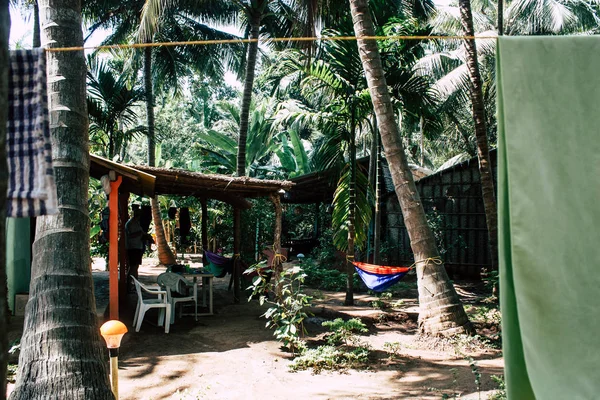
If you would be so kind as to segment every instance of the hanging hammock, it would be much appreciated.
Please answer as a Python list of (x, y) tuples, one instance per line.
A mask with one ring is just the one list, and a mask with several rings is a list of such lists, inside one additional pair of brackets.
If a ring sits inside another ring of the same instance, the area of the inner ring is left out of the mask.
[(382, 266), (360, 262), (352, 262), (356, 270), (359, 275), (368, 288), (377, 292), (381, 292), (398, 282), (410, 271), (411, 267), (404, 267)]
[(204, 261), (204, 267), (209, 269), (210, 271), (215, 277), (220, 278), (224, 277), (227, 273), (231, 274), (233, 271), (233, 258), (227, 258), (211, 252), (205, 249), (203, 263)]

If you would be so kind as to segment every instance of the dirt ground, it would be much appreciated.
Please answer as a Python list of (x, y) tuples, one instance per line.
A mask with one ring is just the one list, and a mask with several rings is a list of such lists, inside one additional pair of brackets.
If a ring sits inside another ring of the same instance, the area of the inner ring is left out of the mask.
[[(214, 315), (201, 317), (196, 323), (193, 317), (178, 318), (168, 334), (156, 325), (157, 313), (150, 310), (138, 334), (131, 325), (137, 295), (128, 295), (128, 307), (121, 310), (121, 320), (130, 328), (122, 343), (119, 367), (120, 400), (197, 399), (434, 399), (459, 397), (465, 399), (486, 399), (496, 386), (489, 376), (503, 374), (503, 359), (500, 351), (487, 346), (449, 344), (443, 341), (433, 341), (416, 337), (416, 293), (409, 293), (401, 308), (385, 312), (372, 307), (371, 302), (377, 298), (359, 293), (354, 307), (343, 307), (343, 293), (315, 291), (314, 316), (307, 323), (309, 345), (317, 343), (324, 331), (320, 322), (338, 317), (360, 317), (370, 330), (362, 339), (372, 347), (369, 365), (366, 369), (316, 373), (311, 371), (291, 372), (288, 367), (291, 362), (290, 354), (281, 350), (280, 345), (265, 326), (266, 320), (260, 316), (266, 310), (255, 301), (233, 304), (232, 293), (227, 290), (229, 277), (215, 280), (214, 299)], [(96, 260), (93, 267), (98, 314), (102, 319), (108, 300), (108, 276), (101, 261)], [(140, 269), (140, 281), (156, 284), (156, 277), (165, 270), (152, 259), (145, 259)], [(481, 387), (479, 393), (467, 357), (472, 357), (481, 375)], [(476, 296), (468, 285), (457, 290), (467, 304)], [(14, 318), (11, 324), (11, 335), (17, 338), (24, 319)], [(385, 343), (399, 343), (399, 353), (394, 357), (385, 347)]]

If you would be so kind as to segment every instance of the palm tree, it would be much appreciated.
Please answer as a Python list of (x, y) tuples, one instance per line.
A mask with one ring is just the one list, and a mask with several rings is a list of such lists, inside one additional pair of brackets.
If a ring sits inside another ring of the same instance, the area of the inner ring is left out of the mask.
[(39, 18), (40, 18), (38, 0), (10, 0), (9, 2), (16, 6), (18, 6), (20, 10), (27, 10), (28, 13), (30, 8), (33, 15), (33, 23), (32, 46), (35, 48), (40, 47), (40, 31)]
[[(47, 53), (51, 98), (50, 113), (57, 122), (51, 126), (54, 163), (60, 208), (57, 215), (38, 217), (36, 237), (33, 247), (33, 259), (30, 288), (22, 339), (17, 382), (10, 398), (31, 400), (52, 398), (89, 399), (114, 399), (108, 377), (102, 342), (98, 331), (91, 270), (89, 266), (89, 225), (87, 199), (89, 172), (87, 123), (85, 83), (86, 69), (83, 51), (67, 54)], [(42, 40), (47, 47), (82, 46), (80, 2), (76, 0), (41, 0), (40, 7), (48, 11), (42, 14)]]
[[(400, 203), (415, 259), (419, 286), (419, 301), (420, 305), (419, 324), (420, 330), (425, 333), (447, 335), (472, 332), (472, 328), (464, 309), (452, 284), (449, 280), (443, 265), (432, 260), (439, 260), (439, 255), (433, 234), (427, 223), (426, 216), (411, 174), (394, 116), (392, 105), (376, 41), (359, 39), (358, 47), (369, 88), (381, 135), (382, 142), (389, 165), (394, 187)], [(369, 8), (366, 0), (351, 0), (350, 5), (356, 37), (374, 36), (374, 29)]]
[(88, 98), (87, 96), (88, 113), (90, 120), (90, 126), (89, 130), (92, 147), (100, 151), (102, 155), (111, 159), (117, 156), (122, 156), (128, 142), (135, 136), (146, 132), (146, 128), (142, 126), (133, 126), (137, 121), (137, 116), (133, 109), (136, 104), (144, 99), (144, 92), (137, 86), (130, 87), (129, 78), (125, 72), (113, 68), (106, 62), (92, 57), (88, 57), (89, 70), (87, 76)]
[(237, 4), (241, 7), (245, 14), (249, 28), (249, 33), (248, 38), (256, 41), (248, 43), (247, 54), (245, 64), (246, 66), (240, 116), (240, 126), (238, 138), (238, 153), (237, 160), (236, 175), (241, 176), (245, 176), (246, 162), (246, 145), (248, 130), (248, 125), (250, 106), (252, 99), (252, 94), (258, 50), (258, 42), (261, 24), (261, 21), (266, 11), (269, 0), (252, 0), (248, 1), (237, 1)]
[[(234, 36), (212, 28), (208, 25), (198, 21), (195, 16), (201, 15), (207, 19), (229, 18), (231, 7), (224, 1), (182, 1), (180, 8), (166, 7), (166, 2), (147, 0), (137, 0), (125, 7), (119, 1), (91, 3), (87, 13), (97, 21), (90, 29), (90, 33), (101, 27), (113, 27), (113, 33), (103, 42), (107, 44), (120, 43), (130, 40), (135, 33), (138, 41), (150, 43), (154, 41), (180, 41), (206, 39), (230, 39)], [(182, 46), (180, 47), (159, 47), (154, 50), (147, 46), (143, 51), (143, 71), (146, 102), (148, 149), (148, 165), (154, 166), (156, 161), (155, 150), (156, 146), (154, 104), (154, 81), (160, 82), (162, 86), (178, 87), (180, 77), (191, 69), (214, 75), (223, 75), (223, 52), (230, 47), (210, 46)], [(154, 218), (161, 215), (159, 201), (154, 197), (151, 201), (158, 251), (159, 261), (165, 265), (174, 264), (176, 259), (165, 239), (162, 221)], [(225, 60), (232, 59), (225, 52)]]
[[(348, 256), (347, 269), (346, 305), (353, 305), (353, 286), (354, 266), (352, 262), (356, 247), (362, 246), (367, 238), (365, 233), (371, 217), (371, 209), (367, 199), (368, 181), (362, 171), (356, 170), (356, 138), (363, 125), (367, 125), (371, 110), (369, 106), (370, 102), (362, 72), (359, 56), (352, 42), (325, 41), (318, 50), (316, 59), (309, 64), (299, 50), (289, 51), (277, 68), (275, 80), (285, 76), (300, 79), (300, 86), (305, 99), (320, 111), (296, 112), (296, 119), (312, 119), (316, 127), (326, 136), (321, 147), (315, 152), (314, 163), (324, 169), (331, 167), (338, 169), (340, 179), (334, 198), (334, 210), (332, 218), (335, 233), (334, 240), (336, 247), (347, 252)], [(331, 30), (325, 30), (323, 36), (336, 36), (344, 33)], [(358, 195), (360, 212), (356, 212)], [(362, 184), (357, 189), (357, 179)]]
[[(8, 72), (9, 68), (8, 51), (8, 44), (10, 29), (10, 23), (9, 6), (8, 1), (1, 1), (0, 6), (0, 124), (0, 193), (6, 193), (8, 182), (8, 172), (5, 147), (6, 135), (8, 100)], [(6, 386), (8, 344), (7, 328), (8, 322), (7, 285), (6, 262), (6, 252), (1, 250), (0, 255), (0, 400), (5, 400)], [(6, 224), (6, 196), (1, 195), (0, 198), (0, 249), (4, 249), (6, 245), (6, 238), (5, 234)]]
[[(481, 186), (487, 226), (491, 258), (491, 268), (497, 271), (498, 265), (497, 222), (497, 207), (494, 186), (494, 178), (489, 155), (489, 150), (482, 83), (477, 56), (476, 43), (474, 39), (465, 39), (465, 45), (467, 52), (467, 64), (471, 83), (470, 90), (478, 157)], [(466, 36), (474, 36), (473, 18), (471, 8), (470, 0), (459, 0), (461, 19)]]

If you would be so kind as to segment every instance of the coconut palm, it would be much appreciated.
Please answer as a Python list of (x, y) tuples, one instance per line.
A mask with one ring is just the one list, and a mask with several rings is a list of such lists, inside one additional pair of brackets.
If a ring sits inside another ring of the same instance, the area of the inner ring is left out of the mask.
[[(61, 161), (54, 164), (59, 208), (57, 215), (38, 217), (36, 237), (33, 247), (31, 280), (22, 340), (17, 380), (10, 398), (14, 400), (58, 398), (110, 400), (114, 398), (109, 382), (102, 341), (98, 330), (91, 272), (89, 264), (89, 225), (87, 198), (89, 174), (88, 143), (85, 83), (86, 69), (83, 51), (69, 53), (68, 58), (58, 53), (48, 53), (49, 73), (49, 92), (53, 93), (49, 108), (55, 122), (51, 127), (53, 156)], [(49, 47), (83, 46), (79, 0), (54, 1), (42, 0), (39, 6), (48, 12), (42, 13), (42, 43)]]
[[(370, 102), (362, 72), (360, 61), (353, 43), (341, 41), (325, 41), (318, 50), (314, 61), (307, 65), (301, 51), (290, 51), (277, 67), (276, 78), (300, 79), (301, 94), (320, 111), (316, 112), (295, 113), (298, 119), (312, 119), (316, 127), (326, 136), (319, 150), (315, 152), (314, 163), (322, 168), (336, 168), (339, 174), (340, 180), (335, 196), (333, 218), (334, 232), (334, 242), (338, 248), (345, 250), (349, 256), (347, 267), (348, 276), (345, 304), (353, 304), (353, 281), (354, 267), (351, 261), (355, 253), (354, 249), (365, 243), (367, 229), (371, 216), (371, 209), (367, 200), (368, 181), (362, 171), (356, 171), (356, 137), (368, 124), (371, 111), (369, 106)], [(344, 33), (331, 30), (322, 31), (323, 36), (336, 36)], [(356, 217), (357, 193), (362, 202), (358, 221)], [(358, 175), (363, 184), (358, 192), (356, 185)]]
[[(392, 104), (376, 41), (360, 39), (358, 43), (358, 47), (369, 88), (386, 156), (411, 242), (417, 270), (420, 308), (419, 321), (420, 330), (425, 333), (446, 335), (471, 332), (472, 328), (456, 292), (448, 277), (443, 264), (439, 263), (439, 255), (433, 234), (427, 223), (426, 216), (410, 171), (394, 115)], [(350, 7), (353, 19), (356, 37), (373, 36), (375, 32), (368, 5), (366, 0), (350, 0)]]
[[(180, 8), (169, 7), (158, 18), (156, 2), (137, 0), (126, 5), (117, 1), (92, 1), (86, 9), (89, 16), (97, 21), (90, 29), (90, 34), (98, 28), (112, 28), (112, 34), (103, 42), (107, 44), (120, 43), (136, 40), (144, 42), (164, 42), (209, 39), (230, 39), (235, 37), (200, 21), (228, 21), (230, 6), (224, 1), (205, 1), (183, 2)], [(156, 145), (154, 103), (154, 87), (169, 87), (176, 91), (181, 85), (180, 79), (191, 70), (202, 72), (218, 79), (224, 72), (223, 60), (232, 60), (231, 54), (226, 51), (232, 47), (210, 46), (184, 46), (172, 47), (160, 46), (154, 50), (147, 46), (143, 51), (143, 71), (146, 102), (148, 149), (148, 164), (153, 167), (156, 162)], [(159, 262), (166, 265), (174, 264), (177, 260), (164, 239), (162, 221), (153, 218), (157, 237)], [(155, 198), (150, 201), (153, 208), (153, 217), (161, 215), (159, 201)]]
[[(475, 39), (466, 39), (464, 44), (467, 53), (466, 62), (470, 79), (470, 93), (475, 131), (482, 195), (486, 219), (491, 258), (491, 268), (496, 271), (498, 267), (497, 222), (497, 206), (494, 188), (494, 178), (490, 160), (486, 122), (483, 90), (483, 86), (477, 58), (477, 48)], [(470, 0), (459, 0), (459, 5), (462, 25), (466, 36), (474, 36), (474, 26)]]
[(145, 99), (143, 90), (136, 86), (130, 87), (127, 74), (111, 67), (108, 62), (92, 57), (88, 57), (89, 70), (87, 76), (88, 95), (87, 100), (90, 123), (89, 131), (92, 150), (97, 150), (104, 156), (112, 159), (116, 156), (122, 161), (127, 144), (133, 137), (146, 132), (146, 128), (142, 126), (134, 126), (137, 121), (137, 116), (133, 108), (139, 102)]

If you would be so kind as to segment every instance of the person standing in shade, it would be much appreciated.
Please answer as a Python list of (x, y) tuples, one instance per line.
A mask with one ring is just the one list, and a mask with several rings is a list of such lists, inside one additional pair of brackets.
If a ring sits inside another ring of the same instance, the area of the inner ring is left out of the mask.
[(134, 208), (132, 217), (127, 222), (125, 226), (126, 246), (129, 268), (127, 276), (127, 286), (129, 290), (133, 286), (131, 276), (138, 278), (138, 269), (141, 263), (144, 249), (143, 236), (144, 238), (144, 232), (141, 227), (140, 222), (141, 210), (138, 208)]

